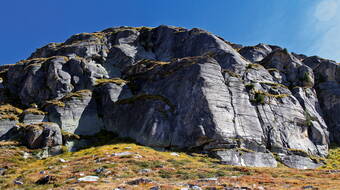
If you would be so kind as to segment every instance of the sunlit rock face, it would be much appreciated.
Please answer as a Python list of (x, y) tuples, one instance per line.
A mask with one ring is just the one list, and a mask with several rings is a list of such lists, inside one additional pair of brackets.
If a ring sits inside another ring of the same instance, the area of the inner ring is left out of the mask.
[(230, 43), (221, 38), (201, 29), (189, 29), (167, 26), (161, 26), (154, 28), (142, 27), (138, 28), (128, 27), (110, 28), (100, 32), (76, 34), (63, 43), (53, 43), (39, 49), (28, 59), (11, 66), (1, 68), (4, 88), (23, 107), (35, 104), (46, 113), (45, 120), (58, 124), (62, 131), (83, 135), (93, 135), (101, 131), (111, 131), (123, 137), (129, 137), (141, 144), (165, 149), (196, 150), (209, 152), (226, 164), (266, 167), (276, 167), (278, 161), (295, 168), (314, 168), (320, 165), (311, 157), (324, 157), (328, 154), (329, 135), (334, 142), (339, 141), (340, 128), (339, 123), (339, 65), (329, 60), (290, 53), (285, 49), (275, 46), (264, 44), (248, 47)]

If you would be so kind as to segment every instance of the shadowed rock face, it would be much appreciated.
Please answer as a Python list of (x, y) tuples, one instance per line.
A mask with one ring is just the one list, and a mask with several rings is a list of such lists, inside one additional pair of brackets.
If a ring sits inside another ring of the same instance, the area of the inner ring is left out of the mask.
[[(186, 150), (191, 149), (198, 149), (210, 152), (226, 164), (276, 167), (277, 162), (273, 154), (287, 166), (299, 168), (311, 168), (319, 166), (310, 156), (327, 156), (330, 130), (331, 140), (337, 141), (340, 128), (338, 119), (339, 107), (339, 65), (331, 61), (290, 53), (286, 50), (276, 46), (261, 44), (251, 47), (245, 47), (227, 42), (223, 39), (201, 29), (188, 29), (166, 26), (160, 26), (156, 28), (134, 28), (130, 27), (110, 28), (101, 32), (78, 34), (59, 44), (53, 43), (39, 49), (28, 59), (21, 61), (14, 65), (0, 68), (4, 81), (4, 88), (25, 107), (33, 103), (46, 112), (45, 120), (57, 123), (62, 130), (81, 135), (92, 135), (102, 130), (111, 131), (123, 137), (130, 137), (142, 144), (155, 147)], [(319, 64), (323, 61), (328, 64)]]

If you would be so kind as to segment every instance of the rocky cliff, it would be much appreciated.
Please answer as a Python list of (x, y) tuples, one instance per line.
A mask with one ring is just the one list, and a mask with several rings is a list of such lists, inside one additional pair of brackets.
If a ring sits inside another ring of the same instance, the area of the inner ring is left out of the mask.
[[(161, 149), (175, 149), (189, 151), (204, 151), (220, 159), (222, 163), (234, 165), (276, 167), (279, 162), (294, 168), (314, 168), (322, 165), (321, 158), (327, 156), (329, 143), (340, 143), (340, 65), (330, 60), (291, 53), (281, 47), (263, 44), (247, 47), (232, 43), (201, 29), (188, 29), (166, 26), (160, 26), (155, 28), (139, 27), (128, 27), (110, 28), (100, 32), (76, 34), (63, 43), (51, 43), (37, 50), (27, 59), (12, 65), (4, 65), (0, 67), (0, 75), (3, 80), (1, 88), (0, 125), (0, 137), (4, 140), (18, 139), (31, 148), (45, 148), (51, 153), (57, 153), (63, 144), (80, 142), (82, 136), (94, 135), (102, 131), (114, 132), (120, 136), (134, 139), (137, 143)], [(69, 138), (73, 135), (80, 138)]]

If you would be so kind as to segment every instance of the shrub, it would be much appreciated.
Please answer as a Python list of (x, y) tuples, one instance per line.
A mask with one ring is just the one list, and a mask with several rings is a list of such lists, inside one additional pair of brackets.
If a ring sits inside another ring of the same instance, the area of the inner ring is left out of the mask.
[(257, 103), (261, 104), (265, 104), (265, 95), (260, 93), (256, 93), (255, 96), (254, 102), (255, 101)]
[(247, 90), (251, 90), (256, 86), (252, 83), (248, 83), (250, 84), (246, 84), (245, 86)]
[(171, 178), (174, 174), (174, 172), (167, 170), (159, 170), (159, 172), (158, 172), (160, 177), (165, 178)]
[(302, 80), (304, 84), (304, 86), (308, 87), (312, 87), (313, 86), (313, 82), (311, 78), (308, 73), (309, 72), (305, 72), (303, 75)]
[(317, 121), (318, 119), (317, 118), (312, 116), (306, 111), (304, 111), (304, 115), (306, 120), (305, 119), (304, 125), (309, 127), (312, 126), (312, 121)]

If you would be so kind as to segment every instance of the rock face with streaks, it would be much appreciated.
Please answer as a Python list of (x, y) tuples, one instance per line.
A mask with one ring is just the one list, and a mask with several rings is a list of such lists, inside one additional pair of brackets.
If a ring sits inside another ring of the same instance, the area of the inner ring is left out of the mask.
[[(141, 27), (137, 28), (129, 27), (110, 28), (100, 32), (76, 34), (63, 43), (52, 43), (37, 50), (27, 60), (23, 60), (14, 65), (0, 67), (0, 76), (3, 80), (3, 91), (10, 95), (10, 100), (5, 96), (0, 100), (17, 102), (18, 106), (25, 108), (33, 104), (46, 113), (45, 117), (40, 117), (41, 121), (55, 122), (62, 131), (79, 135), (93, 135), (101, 131), (111, 131), (122, 137), (129, 137), (141, 144), (165, 149), (194, 150), (207, 151), (220, 159), (222, 163), (247, 166), (277, 167), (277, 160), (290, 167), (301, 168), (314, 168), (320, 165), (314, 158), (327, 156), (329, 141), (339, 142), (340, 126), (338, 117), (340, 110), (339, 86), (340, 74), (339, 65), (329, 60), (290, 53), (285, 49), (276, 46), (261, 44), (246, 47), (228, 42), (221, 38), (203, 30), (195, 28), (190, 30), (172, 26), (161, 26), (154, 28)], [(30, 115), (20, 116), (19, 122), (30, 123)]]

